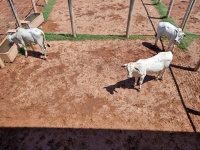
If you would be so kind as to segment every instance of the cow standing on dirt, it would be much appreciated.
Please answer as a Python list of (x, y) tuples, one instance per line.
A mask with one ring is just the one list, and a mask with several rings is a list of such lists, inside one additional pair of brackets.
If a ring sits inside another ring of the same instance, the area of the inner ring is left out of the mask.
[(158, 25), (156, 38), (155, 42), (155, 46), (157, 46), (158, 39), (160, 39), (160, 36), (164, 36), (168, 38), (169, 39), (169, 43), (168, 46), (167, 51), (169, 51), (172, 44), (173, 44), (172, 52), (173, 50), (176, 46), (176, 45), (180, 44), (180, 41), (184, 38), (182, 37), (186, 36), (184, 32), (183, 32), (181, 28), (178, 28), (168, 22), (160, 22)]
[[(43, 31), (37, 28), (26, 29), (19, 27), (16, 29), (16, 33), (12, 34), (13, 35), (8, 35), (8, 40), (12, 43), (14, 42), (19, 47), (18, 43), (19, 44), (22, 44), (25, 50), (25, 54), (26, 58), (28, 56), (26, 46), (26, 45), (24, 44), (29, 43), (33, 50), (34, 50), (32, 44), (33, 43), (39, 44), (40, 47), (44, 55), (45, 60), (46, 58), (46, 49), (45, 45), (46, 41), (45, 36)], [(48, 43), (47, 45), (49, 47), (50, 47)]]
[(154, 56), (147, 59), (139, 59), (139, 60), (135, 62), (131, 62), (126, 64), (123, 64), (122, 67), (127, 67), (128, 73), (128, 78), (135, 77), (135, 81), (134, 86), (136, 86), (138, 80), (140, 77), (139, 84), (139, 91), (141, 90), (141, 86), (146, 75), (150, 72), (158, 72), (157, 79), (163, 79), (166, 68), (168, 68), (173, 58), (173, 55), (171, 51), (167, 51), (169, 52), (161, 52)]

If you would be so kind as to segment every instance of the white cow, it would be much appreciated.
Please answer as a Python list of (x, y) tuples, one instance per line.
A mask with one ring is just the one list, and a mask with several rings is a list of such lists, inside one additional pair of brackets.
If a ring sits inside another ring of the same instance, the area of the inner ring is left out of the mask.
[(155, 79), (159, 79), (159, 78), (161, 74), (161, 79), (163, 79), (166, 68), (168, 68), (173, 58), (173, 55), (171, 51), (167, 51), (169, 52), (161, 52), (154, 56), (147, 59), (139, 59), (139, 60), (135, 62), (131, 62), (126, 64), (123, 64), (122, 67), (127, 67), (128, 73), (128, 78), (135, 77), (135, 81), (134, 86), (138, 85), (137, 84), (138, 78), (140, 78), (139, 83), (139, 90), (141, 90), (141, 86), (146, 75), (150, 72), (158, 72), (157, 78)]
[[(33, 43), (39, 44), (40, 47), (44, 55), (45, 60), (46, 58), (46, 46), (45, 48), (46, 41), (45, 36), (43, 31), (37, 28), (26, 29), (19, 27), (17, 28), (15, 33), (11, 35), (8, 35), (8, 39), (11, 43), (14, 42), (19, 47), (18, 43), (19, 44), (22, 44), (25, 50), (25, 54), (26, 58), (28, 56), (26, 46), (26, 45), (24, 44), (29, 43), (33, 50), (32, 42)], [(49, 47), (50, 47), (48, 43), (47, 45)]]
[(158, 25), (156, 38), (155, 42), (155, 46), (157, 46), (158, 39), (160, 39), (160, 36), (164, 36), (168, 38), (169, 39), (169, 43), (168, 46), (167, 51), (169, 51), (172, 44), (173, 44), (173, 47), (172, 52), (173, 50), (176, 46), (176, 45), (180, 44), (180, 42), (184, 36), (186, 36), (184, 32), (183, 32), (181, 28), (178, 28), (168, 22), (160, 22)]

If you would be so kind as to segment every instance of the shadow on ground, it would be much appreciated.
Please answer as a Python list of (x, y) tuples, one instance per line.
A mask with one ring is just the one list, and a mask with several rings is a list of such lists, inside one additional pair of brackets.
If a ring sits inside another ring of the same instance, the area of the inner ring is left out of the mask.
[(142, 42), (142, 45), (151, 50), (157, 53), (162, 52), (164, 51), (160, 49), (151, 43), (147, 42)]
[[(114, 94), (115, 91), (117, 94), (116, 88), (131, 89), (136, 89), (138, 92), (138, 89), (133, 87), (133, 85), (135, 81), (135, 79), (133, 78), (128, 78), (130, 79), (123, 80), (116, 83), (112, 85), (110, 85), (106, 87), (104, 87), (110, 94)], [(155, 79), (155, 76), (146, 75), (145, 80), (144, 78), (143, 84), (145, 84), (147, 82)]]
[(194, 71), (194, 68), (181, 66), (173, 64), (171, 64), (171, 67), (180, 69), (188, 71)]
[[(44, 55), (43, 53), (36, 51), (29, 50), (27, 51), (28, 55), (29, 56), (34, 57), (40, 59), (45, 60)], [(46, 56), (48, 56), (47, 54)]]
[(139, 130), (132, 130), (110, 129), (86, 129), (60, 128), (0, 128), (0, 141), (1, 149), (8, 150), (28, 150), (32, 149), (37, 150), (41, 149), (44, 150), (60, 149), (65, 150), (99, 150), (122, 150), (145, 149), (151, 150), (160, 149), (170, 150), (175, 149), (185, 149), (189, 150), (200, 149), (200, 133), (180, 132), (157, 131)]

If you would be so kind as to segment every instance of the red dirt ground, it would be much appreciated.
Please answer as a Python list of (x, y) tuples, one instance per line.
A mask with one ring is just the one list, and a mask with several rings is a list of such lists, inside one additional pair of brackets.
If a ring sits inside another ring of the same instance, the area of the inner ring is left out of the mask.
[[(155, 74), (151, 74), (147, 76), (140, 92), (132, 87), (133, 79), (127, 79), (127, 73), (125, 69), (120, 67), (123, 63), (153, 56), (158, 50), (152, 45), (155, 39), (147, 38), (137, 40), (116, 40), (94, 41), (79, 41), (73, 42), (69, 41), (49, 42), (51, 46), (48, 50), (48, 60), (40, 59), (40, 53), (39, 46), (35, 45), (36, 52), (28, 50), (29, 57), (25, 58), (23, 55), (19, 55), (13, 63), (7, 63), (5, 68), (0, 70), (1, 76), (0, 81), (1, 85), (0, 98), (0, 112), (1, 116), (0, 123), (0, 148), (5, 149), (42, 149), (46, 150), (51, 149), (67, 150), (69, 149), (114, 150), (151, 149), (178, 149), (193, 150), (200, 149), (200, 97), (199, 72), (192, 71), (198, 60), (200, 55), (200, 39), (195, 40), (188, 49), (190, 53), (184, 53), (180, 50), (176, 49), (171, 67), (166, 72), (164, 81), (154, 81)], [(89, 15), (90, 13), (79, 11), (80, 17), (76, 17), (76, 22), (80, 22), (77, 28), (77, 33), (94, 34), (125, 34), (127, 12), (129, 4), (123, 0), (100, 1), (98, 2), (81, 1), (74, 1), (75, 10), (86, 10), (96, 12), (94, 15)], [(64, 23), (71, 23), (64, 18), (69, 16), (63, 10), (68, 10), (66, 1), (57, 0), (49, 21), (43, 25), (43, 30), (70, 33), (70, 25)], [(139, 19), (133, 19), (131, 31), (131, 34), (150, 35), (154, 35), (155, 33), (151, 23), (148, 18), (141, 1), (137, 1), (135, 5), (135, 11)], [(159, 17), (158, 13), (154, 8), (150, 1), (145, 1), (148, 12), (150, 16)], [(109, 15), (116, 13), (119, 19), (121, 14), (124, 20), (114, 22), (114, 19)], [(156, 27), (160, 19), (151, 19), (152, 23)], [(98, 16), (104, 16), (107, 23), (103, 25), (104, 19)], [(141, 20), (140, 24), (134, 25), (137, 20)], [(95, 24), (95, 18), (99, 18), (99, 22)], [(164, 46), (167, 47), (167, 41), (163, 41)], [(89, 29), (92, 25), (95, 29)], [(159, 42), (159, 46), (161, 49), (161, 43)], [(123, 11), (118, 14), (121, 9)]]

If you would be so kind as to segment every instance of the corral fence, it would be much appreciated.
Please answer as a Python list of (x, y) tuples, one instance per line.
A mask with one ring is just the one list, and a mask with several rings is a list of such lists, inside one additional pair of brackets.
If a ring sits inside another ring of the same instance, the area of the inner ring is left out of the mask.
[[(9, 29), (15, 28), (18, 26), (20, 26), (19, 21), (20, 20), (22, 20), (32, 12), (35, 11), (33, 12), (41, 11), (46, 3), (47, 3), (47, 0), (1, 0), (0, 3), (0, 14), (4, 14), (0, 16), (0, 23), (1, 21), (0, 28), (0, 40), (2, 40), (2, 38), (1, 36), (6, 34), (6, 31)], [(189, 18), (191, 12), (195, 4), (196, 0), (190, 0), (189, 4), (184, 16), (181, 24), (180, 27), (184, 29), (185, 26)], [(74, 0), (68, 0), (68, 4), (69, 8), (71, 23), (72, 30), (72, 34), (75, 38), (76, 36), (76, 30), (75, 19), (73, 11), (73, 6), (72, 1)], [(136, 0), (130, 0), (129, 11), (127, 25), (126, 31), (126, 35), (127, 39), (129, 36), (130, 26), (132, 15), (132, 14), (134, 7), (134, 1)], [(169, 6), (166, 15), (167, 19), (170, 15), (170, 13), (173, 8), (173, 6), (174, 0), (170, 0)], [(158, 0), (158, 3), (162, 2), (160, 1), (162, 0)], [(11, 2), (12, 4), (13, 2), (13, 8), (12, 6)], [(16, 12), (16, 13), (14, 12), (15, 10)], [(16, 15), (17, 13), (17, 17)]]
[[(6, 35), (9, 28), (10, 29), (14, 29), (21, 25), (20, 24), (20, 20), (22, 20), (26, 18), (30, 13), (35, 12), (41, 12), (47, 2), (47, 0), (0, 0), (0, 15), (1, 13), (0, 17), (0, 40), (1, 42)], [(196, 0), (190, 0), (190, 1), (184, 16), (180, 27), (184, 29), (185, 25), (186, 25), (189, 18), (192, 10), (195, 4)], [(76, 37), (76, 30), (75, 19), (73, 11), (73, 7), (72, 0), (68, 0), (68, 3), (70, 15), (71, 24), (72, 32), (73, 37)], [(129, 38), (130, 24), (131, 24), (132, 14), (134, 7), (134, 1), (136, 0), (130, 0), (129, 10), (128, 17), (126, 32), (126, 37)], [(170, 1), (167, 13), (166, 12), (166, 17), (170, 17), (170, 13), (173, 8), (173, 6), (174, 0), (170, 0)], [(159, 4), (161, 0), (158, 0)]]

